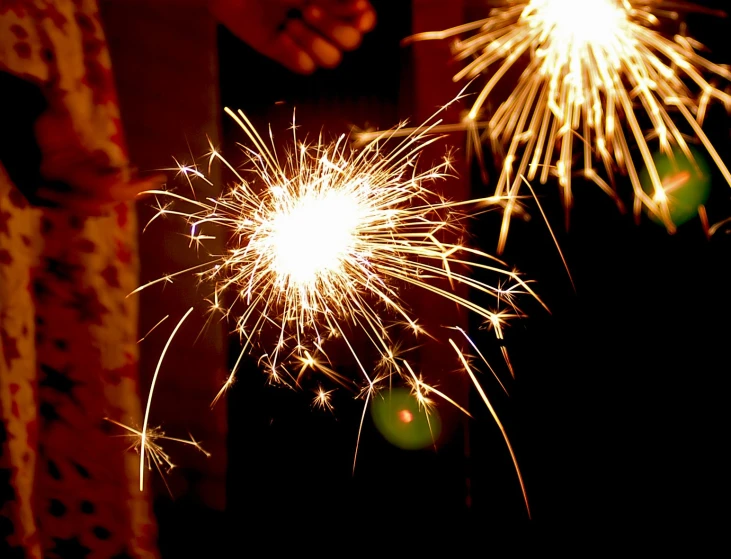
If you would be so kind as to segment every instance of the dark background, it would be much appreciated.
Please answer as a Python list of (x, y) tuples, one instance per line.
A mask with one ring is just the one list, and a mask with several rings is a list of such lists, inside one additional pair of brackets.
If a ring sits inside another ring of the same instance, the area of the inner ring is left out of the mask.
[[(401, 451), (380, 437), (367, 414), (355, 474), (350, 472), (363, 403), (342, 392), (335, 395), (335, 414), (311, 409), (311, 392), (300, 393), (269, 386), (253, 362), (247, 365), (229, 396), (229, 469), (228, 512), (190, 515), (182, 502), (163, 505), (161, 523), (162, 548), (175, 558), (199, 543), (204, 550), (245, 533), (247, 541), (314, 551), (331, 539), (350, 540), (351, 550), (389, 534), (404, 542), (429, 541), (440, 534), (461, 542), (498, 533), (502, 523), (530, 528), (557, 522), (623, 523), (715, 517), (729, 499), (726, 452), (728, 417), (726, 384), (731, 305), (729, 254), (731, 239), (722, 231), (707, 241), (697, 218), (680, 227), (674, 236), (644, 217), (639, 226), (596, 187), (577, 180), (569, 231), (563, 229), (564, 213), (555, 182), (536, 187), (574, 279), (574, 290), (547, 229), (534, 204), (532, 222), (514, 221), (504, 259), (525, 273), (552, 312), (528, 305), (529, 317), (513, 323), (505, 335), (517, 376), (508, 382), (509, 399), (488, 378), (484, 385), (513, 442), (525, 480), (534, 520), (528, 521), (513, 467), (498, 429), (473, 390), (470, 398), (474, 420), (466, 421), (439, 450)], [(244, 110), (259, 125), (287, 123), (293, 106), (304, 126), (339, 133), (353, 125), (389, 127), (410, 114), (409, 51), (398, 44), (412, 30), (410, 1), (373, 1), (380, 17), (377, 29), (335, 70), (297, 78), (256, 54), (221, 29), (219, 37), (222, 105)], [(691, 16), (689, 32), (709, 46), (713, 61), (731, 60), (727, 39), (731, 24), (726, 18)], [(704, 127), (725, 160), (729, 161), (729, 119), (722, 107), (715, 106)], [(717, 173), (708, 207), (717, 219), (731, 215), (731, 190)], [(476, 240), (492, 253), (497, 239), (499, 216), (487, 215), (472, 226)], [(243, 139), (224, 117), (225, 144)], [(485, 192), (477, 173), (473, 172), (473, 194)], [(493, 338), (477, 333), (478, 339), (495, 349)], [(620, 190), (628, 196), (628, 186), (620, 176)], [(446, 529), (458, 521), (463, 523), (457, 532)]]

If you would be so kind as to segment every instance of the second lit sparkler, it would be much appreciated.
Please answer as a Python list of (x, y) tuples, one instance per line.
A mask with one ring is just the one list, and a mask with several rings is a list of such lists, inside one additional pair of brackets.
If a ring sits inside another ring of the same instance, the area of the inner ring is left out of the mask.
[[(689, 145), (692, 140), (701, 144), (727, 182), (731, 185), (731, 173), (702, 128), (709, 102), (716, 99), (731, 108), (731, 97), (708, 79), (731, 80), (731, 73), (726, 66), (715, 64), (698, 54), (700, 43), (679, 33), (670, 38), (659, 29), (667, 21), (677, 26), (680, 9), (703, 11), (691, 3), (656, 0), (509, 0), (494, 8), (487, 18), (442, 31), (421, 33), (408, 39), (413, 41), (459, 37), (454, 44), (455, 59), (469, 61), (453, 78), (457, 80), (482, 78), (486, 80), (460, 127), (471, 132), (471, 144), (477, 151), (485, 140), (503, 157), (502, 170), (495, 186), (495, 195), (505, 199), (505, 212), (498, 248), (501, 252), (507, 240), (511, 216), (519, 209), (519, 196), (525, 179), (545, 183), (552, 174), (558, 179), (567, 213), (573, 203), (572, 176), (580, 173), (622, 204), (614, 185), (616, 171), (628, 175), (634, 194), (634, 212), (638, 217), (643, 209), (661, 221), (671, 233), (676, 229), (672, 214), (672, 202), (667, 178), (660, 174), (653, 154), (657, 149), (663, 156), (696, 162)], [(508, 94), (488, 118), (482, 110), (515, 68), (522, 72)], [(647, 184), (640, 179), (643, 167), (648, 175)]]

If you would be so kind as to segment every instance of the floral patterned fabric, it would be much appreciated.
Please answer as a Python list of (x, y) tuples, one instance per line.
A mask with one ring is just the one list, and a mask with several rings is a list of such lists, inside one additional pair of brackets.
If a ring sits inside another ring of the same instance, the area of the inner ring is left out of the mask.
[[(3, 115), (0, 119), (0, 144), (9, 150), (0, 150), (0, 558), (155, 558), (156, 530), (146, 493), (139, 492), (138, 457), (127, 449), (135, 442), (108, 419), (139, 427), (141, 413), (137, 380), (137, 299), (127, 296), (137, 285), (137, 229), (133, 205), (122, 203), (91, 217), (60, 206), (35, 204), (35, 193), (44, 188), (74, 190), (83, 179), (88, 189), (89, 177), (128, 173), (111, 66), (95, 0), (0, 0), (0, 74), (13, 78), (0, 82)], [(43, 103), (35, 128), (5, 126), (32, 96), (13, 92), (14, 83), (38, 91)], [(13, 151), (23, 134), (32, 135), (39, 150), (35, 161), (32, 149), (24, 155)], [(94, 171), (80, 175), (86, 165)]]

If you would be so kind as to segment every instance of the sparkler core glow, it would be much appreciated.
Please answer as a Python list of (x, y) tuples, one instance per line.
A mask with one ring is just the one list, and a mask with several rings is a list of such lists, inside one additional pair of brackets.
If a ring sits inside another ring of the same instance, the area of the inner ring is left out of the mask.
[(559, 57), (566, 58), (564, 53), (571, 52), (567, 59), (574, 59), (581, 54), (582, 49), (597, 49), (617, 53), (621, 48), (621, 39), (630, 35), (625, 31), (628, 25), (627, 12), (616, 0), (532, 0), (525, 9), (522, 15), (536, 31), (540, 33), (542, 46), (537, 52), (537, 56), (544, 56), (546, 60), (543, 70), (551, 69), (552, 61)]
[[(356, 225), (362, 220), (358, 217), (363, 211), (358, 202), (357, 192), (350, 192), (347, 184), (343, 191), (330, 192), (326, 190), (318, 192), (308, 192), (294, 199), (282, 197), (276, 200), (289, 206), (274, 208), (270, 218), (260, 228), (267, 230), (264, 240), (254, 242), (254, 247), (263, 259), (273, 253), (272, 267), (279, 278), (277, 282), (284, 290), (289, 287), (311, 289), (317, 288), (313, 284), (319, 281), (326, 281), (326, 276), (338, 273), (345, 264), (348, 254), (357, 255), (356, 243), (357, 239)], [(314, 185), (307, 185), (305, 190), (315, 190)]]
[[(615, 172), (628, 175), (634, 194), (633, 210), (638, 219), (644, 209), (672, 233), (676, 229), (653, 156), (655, 150), (670, 157), (675, 149), (693, 162), (690, 143), (699, 142), (731, 186), (731, 173), (702, 128), (709, 103), (716, 99), (731, 109), (731, 96), (708, 80), (731, 80), (729, 68), (713, 63), (697, 53), (703, 46), (681, 32), (668, 37), (661, 31), (664, 22), (677, 26), (681, 16), (674, 10), (709, 11), (689, 3), (651, 0), (506, 0), (484, 19), (441, 31), (416, 34), (407, 41), (430, 40), (458, 37), (454, 43), (455, 59), (469, 61), (453, 80), (487, 78), (461, 126), (470, 133), (470, 145), (482, 159), (482, 142), (488, 141), (494, 153), (502, 155), (503, 164), (494, 194), (507, 200), (497, 252), (504, 250), (512, 215), (521, 212), (519, 197), (524, 180), (546, 183), (550, 175), (557, 176), (567, 214), (573, 203), (572, 178), (577, 172), (598, 185), (622, 208), (623, 203), (615, 189)], [(523, 68), (515, 86), (484, 123), (483, 107), (513, 68)], [(651, 186), (649, 193), (642, 187), (638, 170), (647, 167)]]

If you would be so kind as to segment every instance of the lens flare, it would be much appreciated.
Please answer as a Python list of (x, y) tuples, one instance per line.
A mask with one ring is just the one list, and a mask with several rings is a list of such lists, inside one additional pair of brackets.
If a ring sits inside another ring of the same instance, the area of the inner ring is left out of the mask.
[(405, 450), (416, 450), (426, 448), (432, 445), (441, 432), (441, 422), (435, 410), (427, 411), (410, 391), (405, 389), (394, 388), (386, 391), (374, 398), (371, 407), (371, 414), (375, 425), (378, 430), (389, 443)]
[[(681, 225), (695, 217), (698, 213), (700, 208), (704, 208), (710, 195), (711, 185), (711, 172), (703, 155), (692, 148), (693, 160), (689, 160), (684, 153), (675, 150), (670, 156), (661, 153), (655, 155), (654, 162), (663, 185), (663, 190), (654, 192), (647, 168), (641, 172), (640, 178), (644, 189), (658, 201), (667, 205), (670, 216), (675, 224)], [(656, 217), (651, 215), (652, 220), (661, 223)]]

